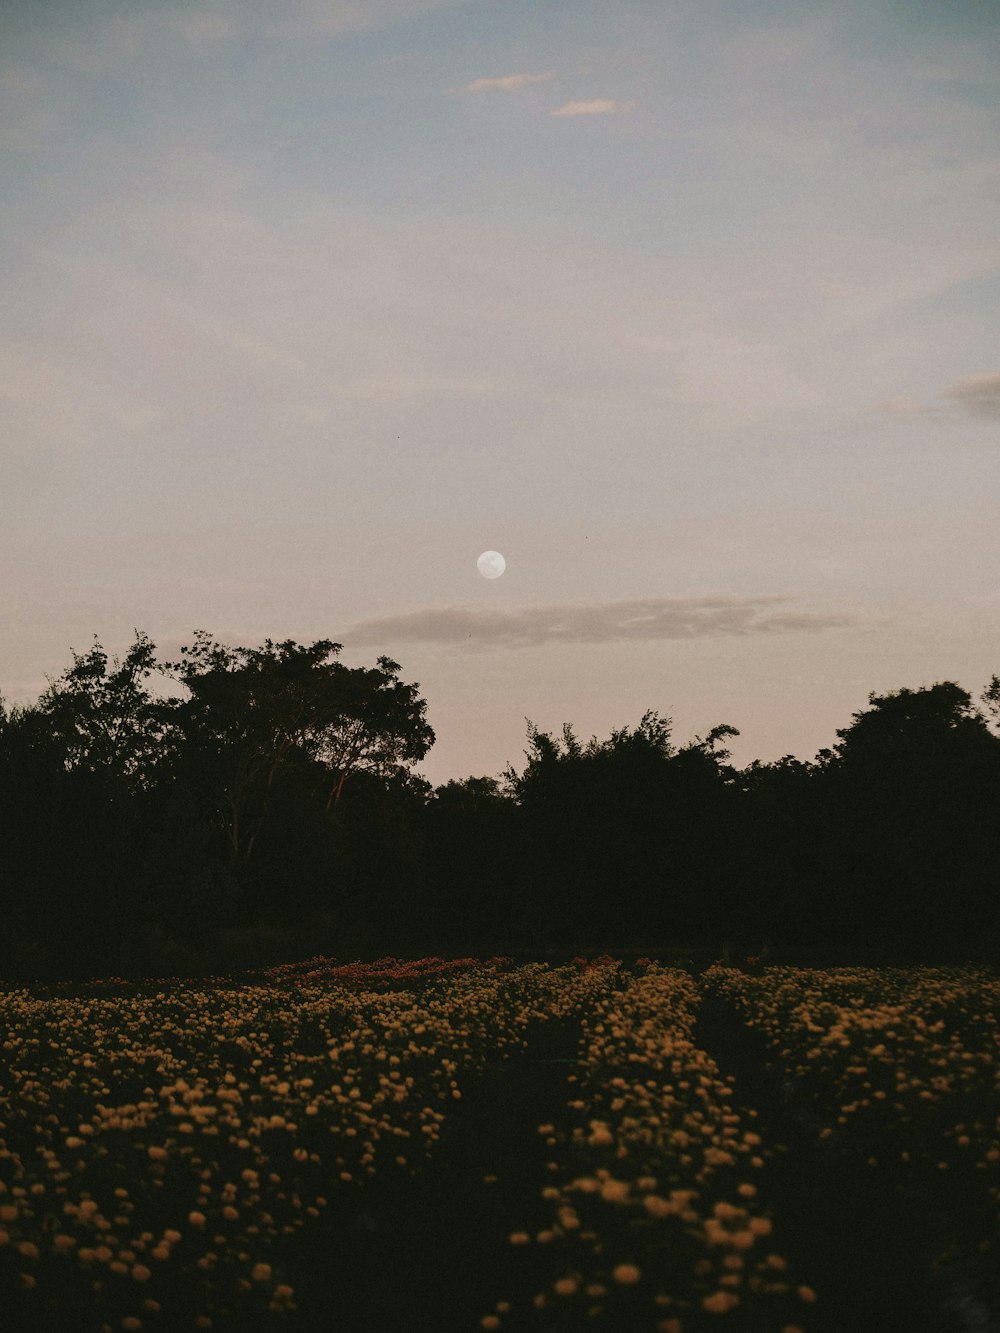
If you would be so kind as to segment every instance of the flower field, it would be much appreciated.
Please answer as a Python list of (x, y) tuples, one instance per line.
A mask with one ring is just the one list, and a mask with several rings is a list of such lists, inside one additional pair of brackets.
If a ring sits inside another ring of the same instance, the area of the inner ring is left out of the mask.
[[(420, 1245), (407, 1231), (409, 1207), (432, 1182), (455, 1202), (450, 1248), (479, 1245), (462, 1318), (438, 1328), (693, 1333), (714, 1328), (825, 1333), (852, 1274), (831, 1277), (802, 1233), (803, 1205), (782, 1166), (787, 1126), (811, 1163), (830, 1160), (845, 1179), (894, 1181), (964, 1221), (941, 1241), (971, 1251), (968, 1304), (996, 1319), (995, 1292), (980, 1275), (1000, 1265), (1000, 977), (984, 969), (765, 968), (756, 975), (718, 964), (704, 971), (603, 957), (559, 966), (473, 959), (355, 962), (316, 958), (253, 978), (126, 985), (114, 979), (75, 994), (14, 989), (0, 995), (0, 1328), (95, 1333), (145, 1329), (289, 1329), (366, 1327), (362, 1294), (315, 1283), (316, 1256), (345, 1254), (347, 1220), (376, 1195), (390, 1224), (372, 1232), (367, 1249), (396, 1275), (409, 1310), (453, 1270), (440, 1242), (426, 1245), (428, 1271), (415, 1297), (396, 1258)], [(709, 1008), (745, 1037), (760, 1083), (733, 1076), (703, 1014)], [(928, 1315), (927, 1329), (975, 1328), (943, 1300)], [(503, 1130), (506, 1157), (496, 1170), (475, 1174)], [(508, 1163), (521, 1193), (503, 1194)], [(860, 1302), (852, 1331), (871, 1327)], [(544, 1101), (523, 1100), (534, 1085)]]

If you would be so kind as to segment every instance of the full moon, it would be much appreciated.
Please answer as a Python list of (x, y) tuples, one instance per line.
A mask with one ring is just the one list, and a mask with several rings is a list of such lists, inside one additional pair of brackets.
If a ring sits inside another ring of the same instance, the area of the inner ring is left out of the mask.
[(499, 577), (505, 572), (506, 564), (504, 557), (498, 552), (494, 550), (487, 550), (478, 557), (477, 564), (478, 571), (484, 578), (495, 579)]

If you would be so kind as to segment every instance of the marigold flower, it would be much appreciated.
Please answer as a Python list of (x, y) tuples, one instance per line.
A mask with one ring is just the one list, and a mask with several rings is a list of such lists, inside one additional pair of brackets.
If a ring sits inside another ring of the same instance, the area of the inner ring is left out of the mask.
[(652, 1194), (644, 1196), (643, 1203), (646, 1210), (651, 1216), (660, 1218), (668, 1215), (674, 1212), (675, 1208), (671, 1203), (659, 1196)]
[(639, 1269), (636, 1265), (628, 1263), (621, 1263), (616, 1266), (612, 1272), (612, 1276), (615, 1282), (624, 1285), (630, 1285), (639, 1281), (641, 1274)]
[(724, 1290), (719, 1290), (702, 1299), (702, 1305), (705, 1310), (711, 1313), (724, 1314), (739, 1304), (739, 1298), (732, 1293)]
[(259, 1282), (266, 1282), (271, 1278), (272, 1270), (271, 1265), (261, 1262), (254, 1264), (251, 1274), (253, 1280)]

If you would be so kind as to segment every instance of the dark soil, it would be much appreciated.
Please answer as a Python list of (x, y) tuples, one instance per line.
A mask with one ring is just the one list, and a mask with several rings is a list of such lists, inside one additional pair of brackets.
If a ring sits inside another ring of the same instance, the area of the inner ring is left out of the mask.
[[(742, 1114), (754, 1108), (765, 1145), (784, 1145), (761, 1174), (759, 1200), (774, 1216), (773, 1248), (788, 1259), (790, 1274), (816, 1291), (817, 1299), (804, 1322), (811, 1333), (1000, 1333), (1000, 1275), (997, 1271), (997, 1211), (985, 1195), (984, 1182), (909, 1168), (900, 1161), (888, 1166), (878, 1144), (863, 1145), (820, 1141), (817, 1131), (834, 1117), (808, 1106), (799, 1091), (785, 1080), (779, 1068), (767, 1068), (764, 1040), (747, 1029), (723, 1001), (706, 997), (701, 1004), (694, 1040), (714, 1059), (724, 1077), (734, 1086), (734, 1108)], [(880, 1165), (868, 1165), (869, 1155)]]

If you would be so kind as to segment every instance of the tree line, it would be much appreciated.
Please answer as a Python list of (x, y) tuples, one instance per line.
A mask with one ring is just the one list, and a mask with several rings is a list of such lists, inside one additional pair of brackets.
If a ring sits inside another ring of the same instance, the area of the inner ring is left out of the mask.
[[(739, 732), (725, 723), (683, 745), (674, 745), (670, 721), (649, 710), (636, 725), (583, 743), (567, 723), (556, 736), (528, 724), (524, 768), (432, 786), (412, 770), (435, 741), (418, 685), (401, 680), (399, 664), (383, 656), (371, 667), (349, 668), (338, 660), (343, 645), (327, 640), (228, 648), (200, 630), (175, 662), (159, 661), (149, 637), (138, 631), (125, 659), (112, 661), (97, 640), (30, 706), (0, 706), (0, 981), (221, 972), (318, 954), (496, 953), (633, 947), (640, 950), (735, 940), (830, 948), (907, 960), (996, 957), (1000, 934), (1000, 678), (995, 675), (978, 700), (953, 681), (876, 695), (812, 762), (786, 757), (734, 768), (726, 742)], [(159, 676), (179, 691), (165, 696), (151, 687)]]

